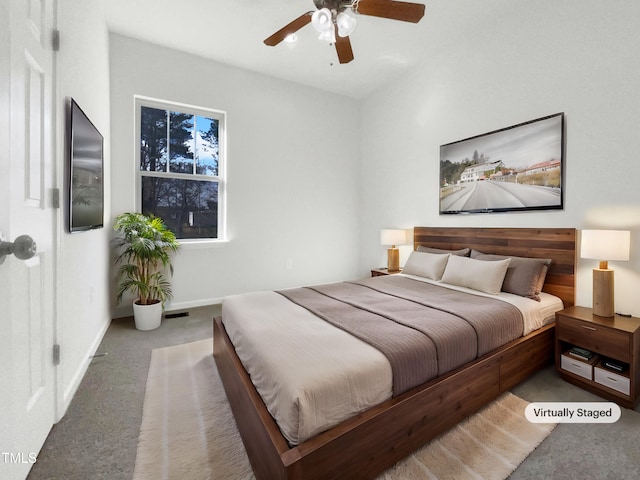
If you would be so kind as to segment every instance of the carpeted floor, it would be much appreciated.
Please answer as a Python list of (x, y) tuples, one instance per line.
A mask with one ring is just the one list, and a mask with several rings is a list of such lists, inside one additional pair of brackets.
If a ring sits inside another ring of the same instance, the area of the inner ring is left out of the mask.
[[(132, 320), (121, 319), (113, 321), (98, 351), (108, 355), (95, 358), (65, 416), (52, 430), (31, 471), (29, 480), (131, 480), (133, 475), (147, 374), (153, 349), (205, 339), (212, 336), (212, 318), (220, 312), (216, 306), (191, 310), (189, 316), (163, 320), (161, 327), (156, 330), (145, 332), (135, 330)], [(640, 434), (640, 413), (623, 409), (621, 419), (614, 424), (560, 424), (512, 474), (509, 478), (515, 480), (550, 478), (569, 480), (636, 478), (640, 465), (638, 441)], [(559, 379), (551, 366), (512, 390), (514, 394), (528, 401), (601, 401), (601, 399)]]
[(152, 349), (180, 344), (211, 337), (213, 330), (212, 318), (221, 313), (218, 306), (192, 309), (187, 317), (164, 319), (159, 329), (148, 331), (136, 331), (132, 318), (117, 319), (112, 322), (97, 352), (108, 355), (94, 358), (66, 414), (60, 422), (54, 426), (34, 465), (28, 478), (32, 480), (130, 480), (133, 473), (139, 429), (141, 421), (145, 387)]

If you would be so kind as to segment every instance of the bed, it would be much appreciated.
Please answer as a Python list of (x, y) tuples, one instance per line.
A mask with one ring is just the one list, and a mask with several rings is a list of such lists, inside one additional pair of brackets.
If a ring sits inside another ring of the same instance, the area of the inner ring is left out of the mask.
[[(214, 320), (214, 356), (235, 418), (256, 477), (263, 479), (372, 478), (512, 387), (552, 361), (553, 355), (553, 323), (549, 323), (487, 351), (479, 351), (479, 356), (417, 384), (378, 399), (369, 407), (319, 433), (313, 430), (293, 441), (274, 419), (254, 385), (227, 332), (222, 317)], [(415, 227), (414, 232), (414, 250), (427, 247), (451, 251), (465, 248), (494, 255), (551, 259), (542, 291), (560, 299), (566, 308), (574, 303), (575, 266), (576, 262), (575, 229), (487, 228), (443, 228)], [(261, 306), (247, 316), (260, 316)], [(363, 280), (364, 287), (371, 288), (370, 284)], [(406, 281), (398, 277), (394, 282)]]

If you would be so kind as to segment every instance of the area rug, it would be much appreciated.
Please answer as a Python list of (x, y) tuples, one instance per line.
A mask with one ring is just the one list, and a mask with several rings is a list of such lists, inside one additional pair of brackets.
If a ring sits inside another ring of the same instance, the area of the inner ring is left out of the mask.
[[(254, 479), (253, 474), (233, 418), (212, 354), (212, 340), (208, 339), (191, 343), (153, 350), (147, 383), (133, 480), (178, 479), (183, 480), (223, 480)], [(485, 408), (425, 446), (381, 475), (377, 480), (416, 479), (505, 479), (553, 430), (555, 424), (532, 424), (523, 416), (527, 401), (507, 392)]]

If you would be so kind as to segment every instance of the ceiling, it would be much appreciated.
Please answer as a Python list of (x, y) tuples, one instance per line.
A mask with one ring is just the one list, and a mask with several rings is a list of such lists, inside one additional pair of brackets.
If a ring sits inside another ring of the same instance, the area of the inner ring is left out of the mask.
[(350, 38), (355, 57), (355, 61), (342, 65), (338, 63), (335, 48), (317, 38), (317, 34), (310, 24), (298, 32), (298, 41), (294, 44), (282, 43), (274, 47), (264, 45), (263, 40), (304, 12), (316, 9), (312, 0), (101, 0), (109, 31), (161, 45), (253, 71), (356, 98), (363, 98), (383, 85), (402, 75), (421, 62), (429, 30), (433, 26), (428, 2), (415, 0), (426, 5), (425, 17), (417, 24), (355, 14), (358, 24)]

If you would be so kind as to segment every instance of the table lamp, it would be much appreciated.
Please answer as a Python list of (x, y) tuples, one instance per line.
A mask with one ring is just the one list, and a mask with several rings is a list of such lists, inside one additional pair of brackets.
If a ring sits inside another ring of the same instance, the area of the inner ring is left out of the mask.
[(399, 265), (399, 251), (396, 247), (396, 245), (402, 245), (406, 244), (406, 231), (403, 229), (383, 229), (381, 232), (381, 244), (392, 246), (387, 251), (388, 256), (387, 267), (389, 272), (397, 272), (400, 270)]
[(630, 231), (612, 230), (582, 230), (581, 257), (588, 259), (596, 259), (600, 261), (598, 268), (593, 269), (593, 314), (604, 317), (611, 317), (615, 316), (614, 307), (614, 271), (608, 268), (608, 261), (628, 261), (630, 249)]

